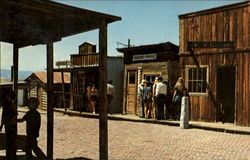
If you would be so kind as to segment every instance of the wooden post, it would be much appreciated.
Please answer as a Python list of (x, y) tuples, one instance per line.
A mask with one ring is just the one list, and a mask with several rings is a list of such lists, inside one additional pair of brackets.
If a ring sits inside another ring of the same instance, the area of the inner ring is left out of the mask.
[[(18, 46), (14, 44), (13, 53), (13, 91), (15, 95), (14, 99), (15, 109), (17, 113), (17, 105), (18, 89), (18, 68), (19, 54), (19, 50)], [(11, 153), (15, 154), (14, 156), (13, 154), (13, 157), (17, 157), (16, 156), (16, 148), (12, 148), (15, 149), (15, 152), (13, 149), (13, 152)], [(16, 131), (15, 135), (17, 135), (17, 123), (15, 126), (15, 133)], [(11, 142), (16, 143), (16, 139), (12, 139), (14, 140)], [(17, 116), (16, 117), (17, 119)]]
[(100, 157), (99, 159), (103, 160), (107, 160), (108, 158), (108, 132), (107, 127), (108, 129), (107, 116), (107, 68), (107, 24), (104, 20), (101, 27), (99, 30), (99, 78), (99, 100), (100, 104), (99, 115), (99, 153)]
[(62, 70), (61, 75), (62, 84), (63, 98), (63, 103), (65, 111), (67, 111), (67, 109), (65, 99), (65, 91), (64, 84), (65, 86), (64, 81), (64, 73)]
[(48, 42), (47, 45), (47, 158), (49, 159), (53, 159), (53, 129), (54, 123), (53, 106), (53, 69), (53, 42)]
[(19, 55), (18, 48), (14, 43), (13, 56), (13, 76), (12, 74), (13, 78), (13, 89), (15, 96), (15, 101), (14, 99), (15, 104), (17, 104), (17, 100), (18, 88), (18, 61)]

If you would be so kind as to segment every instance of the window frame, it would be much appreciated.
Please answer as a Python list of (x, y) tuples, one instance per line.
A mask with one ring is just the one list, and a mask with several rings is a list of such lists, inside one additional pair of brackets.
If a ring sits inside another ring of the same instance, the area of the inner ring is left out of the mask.
[[(189, 75), (189, 69), (197, 69), (197, 66), (195, 65), (186, 65), (185, 68), (185, 85), (188, 89)], [(190, 92), (189, 90), (189, 95), (192, 96), (208, 96), (208, 91), (206, 87), (206, 92)], [(206, 82), (208, 85), (209, 77), (209, 66), (207, 65), (200, 65), (200, 68), (206, 68), (207, 72), (206, 70)]]
[[(162, 76), (162, 72), (159, 72), (155, 71), (157, 72), (151, 71), (153, 72), (147, 71), (145, 72), (143, 72), (142, 75), (142, 79), (144, 79), (145, 75), (148, 76), (158, 76), (156, 75), (161, 76)], [(153, 82), (154, 82), (153, 78), (152, 81)]]

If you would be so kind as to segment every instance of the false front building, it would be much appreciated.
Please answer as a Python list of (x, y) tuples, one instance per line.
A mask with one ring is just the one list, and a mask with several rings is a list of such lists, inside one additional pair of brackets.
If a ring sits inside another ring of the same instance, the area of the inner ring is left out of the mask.
[(141, 82), (143, 78), (146, 80), (153, 83), (155, 78), (155, 77), (162, 76), (164, 81), (167, 81), (172, 88), (178, 78), (179, 73), (178, 66), (178, 62), (179, 58), (178, 55), (178, 51), (179, 47), (169, 42), (164, 43), (139, 46), (134, 46), (126, 48), (122, 48), (116, 49), (120, 52), (124, 54), (124, 77), (123, 110), (123, 114), (127, 113), (138, 114), (139, 112), (139, 105), (137, 101), (137, 92), (138, 86)]
[(185, 78), (185, 83), (190, 93), (191, 107), (191, 120), (200, 121), (205, 121), (214, 122), (218, 121), (235, 123), (236, 125), (250, 126), (250, 100), (249, 95), (250, 91), (249, 86), (250, 76), (249, 72), (250, 68), (250, 1), (243, 2), (205, 10), (187, 14), (179, 15), (180, 29), (180, 66), (182, 76)]

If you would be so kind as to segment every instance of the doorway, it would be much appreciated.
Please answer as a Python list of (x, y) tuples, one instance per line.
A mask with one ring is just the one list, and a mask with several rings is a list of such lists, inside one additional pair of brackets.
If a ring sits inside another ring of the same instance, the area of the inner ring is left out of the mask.
[(127, 82), (127, 98), (126, 109), (127, 113), (136, 113), (136, 92), (137, 94), (136, 89), (136, 79), (137, 75), (136, 74), (136, 70), (131, 70), (127, 72), (127, 79), (128, 77)]
[(236, 77), (235, 73), (236, 69), (235, 67), (228, 66), (224, 66), (222, 67), (218, 67), (217, 70), (217, 101), (218, 105), (217, 114), (217, 119), (218, 121), (234, 123), (235, 113), (235, 83)]

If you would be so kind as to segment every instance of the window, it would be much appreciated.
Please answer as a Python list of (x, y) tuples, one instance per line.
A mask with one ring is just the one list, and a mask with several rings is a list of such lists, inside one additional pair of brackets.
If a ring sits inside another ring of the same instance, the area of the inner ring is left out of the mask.
[(160, 76), (160, 74), (144, 74), (144, 79), (148, 81), (149, 82), (154, 82), (155, 78)]
[(207, 76), (207, 67), (202, 67), (198, 68), (194, 67), (187, 67), (186, 74), (187, 72), (187, 86), (190, 93), (206, 93)]
[(128, 71), (128, 76), (129, 84), (135, 84), (136, 80), (134, 79), (136, 78), (135, 75), (135, 71)]

